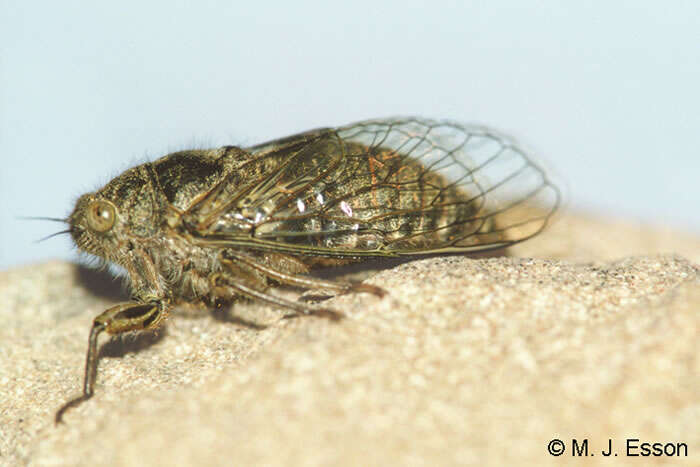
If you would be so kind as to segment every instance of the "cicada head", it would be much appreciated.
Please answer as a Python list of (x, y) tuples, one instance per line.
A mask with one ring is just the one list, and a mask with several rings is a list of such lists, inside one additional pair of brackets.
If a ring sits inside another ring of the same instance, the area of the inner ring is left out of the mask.
[(120, 264), (133, 247), (135, 241), (153, 234), (159, 226), (158, 216), (151, 186), (144, 173), (137, 167), (127, 171), (96, 192), (85, 194), (79, 198), (69, 219), (70, 231), (74, 241), (80, 250)]

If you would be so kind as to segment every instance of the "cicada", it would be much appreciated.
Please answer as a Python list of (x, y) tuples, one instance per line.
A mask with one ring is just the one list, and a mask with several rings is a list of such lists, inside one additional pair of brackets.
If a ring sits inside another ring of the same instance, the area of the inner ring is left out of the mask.
[(368, 292), (380, 295), (385, 291), (369, 284), (321, 280), (306, 274), (313, 268), (362, 261), (369, 258), (468, 253), (504, 248), (540, 233), (559, 204), (559, 192), (542, 169), (512, 139), (485, 127), (415, 118), (364, 121), (337, 128), (322, 128), (243, 149), (235, 146), (177, 152), (127, 170), (98, 191), (81, 196), (68, 220), (69, 232), (79, 249), (127, 271), (132, 300), (112, 307), (95, 318), (90, 330), (82, 395), (64, 405), (56, 415), (57, 423), (68, 409), (93, 396), (96, 376), (98, 336), (158, 328), (175, 305), (185, 302), (217, 307), (243, 296), (298, 313), (318, 313), (316, 306), (283, 298), (269, 291), (272, 284), (289, 284), (307, 289), (320, 288), (336, 292)]

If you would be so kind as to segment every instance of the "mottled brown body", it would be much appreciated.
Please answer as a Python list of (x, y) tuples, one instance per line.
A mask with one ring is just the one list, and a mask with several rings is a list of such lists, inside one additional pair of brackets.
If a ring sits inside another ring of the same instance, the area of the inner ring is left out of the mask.
[[(504, 247), (540, 232), (559, 201), (559, 194), (539, 168), (511, 141), (486, 129), (418, 119), (367, 121), (341, 128), (317, 130), (245, 149), (230, 146), (217, 149), (182, 151), (128, 170), (98, 191), (80, 197), (68, 221), (73, 238), (81, 250), (122, 266), (128, 273), (133, 302), (117, 305), (96, 318), (90, 336), (83, 395), (65, 405), (57, 414), (58, 422), (66, 410), (93, 395), (96, 367), (96, 338), (103, 330), (111, 334), (158, 327), (174, 304), (184, 302), (217, 305), (243, 295), (304, 313), (319, 311), (307, 305), (286, 300), (266, 292), (270, 283), (286, 283), (307, 288), (322, 287), (340, 292), (365, 291), (382, 295), (381, 288), (360, 284), (328, 282), (303, 275), (315, 266), (330, 266), (371, 257), (467, 252)], [(540, 216), (518, 213), (522, 204), (533, 203), (545, 204), (546, 211)]]

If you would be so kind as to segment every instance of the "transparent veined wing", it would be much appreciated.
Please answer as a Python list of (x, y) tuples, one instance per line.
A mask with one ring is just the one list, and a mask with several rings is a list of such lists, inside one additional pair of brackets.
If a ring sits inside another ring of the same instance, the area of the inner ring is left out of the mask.
[(223, 246), (238, 246), (325, 256), (389, 256), (479, 251), (504, 247), (531, 237), (543, 229), (560, 203), (560, 193), (540, 167), (510, 138), (486, 127), (416, 118), (397, 118), (365, 121), (341, 127), (314, 130), (245, 149), (252, 156), (242, 172), (256, 174), (226, 197), (225, 207), (218, 210), (216, 227), (205, 235), (210, 242)]

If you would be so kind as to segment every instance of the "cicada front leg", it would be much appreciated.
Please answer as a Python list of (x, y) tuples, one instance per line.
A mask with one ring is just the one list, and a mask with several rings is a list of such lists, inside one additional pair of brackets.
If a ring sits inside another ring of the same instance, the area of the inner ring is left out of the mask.
[(65, 412), (87, 400), (93, 396), (97, 370), (97, 344), (99, 335), (104, 331), (112, 335), (133, 331), (157, 328), (167, 314), (168, 308), (166, 302), (157, 300), (145, 303), (131, 302), (123, 303), (108, 309), (95, 318), (90, 332), (86, 359), (83, 390), (82, 395), (64, 404), (57, 412), (55, 418), (55, 423), (61, 423)]

